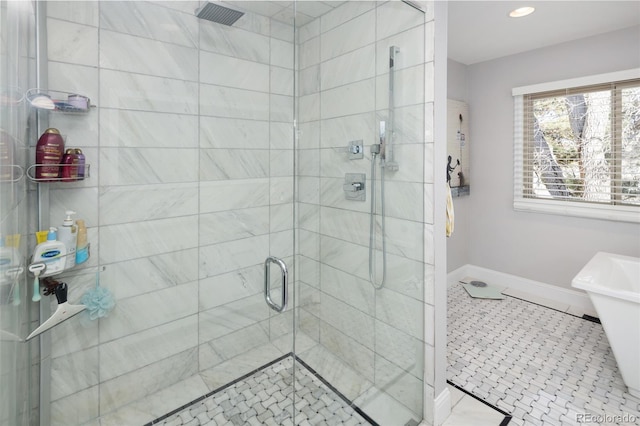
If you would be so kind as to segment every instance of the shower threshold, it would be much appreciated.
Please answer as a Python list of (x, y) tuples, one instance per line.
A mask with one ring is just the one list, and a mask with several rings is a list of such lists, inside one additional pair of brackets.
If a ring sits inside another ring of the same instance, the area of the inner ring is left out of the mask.
[[(290, 353), (272, 361), (265, 365), (145, 425), (150, 426), (161, 425), (170, 426), (187, 425), (191, 426), (246, 425), (378, 425), (372, 419), (331, 385), (298, 357)], [(293, 418), (294, 402), (292, 383), (295, 376), (295, 423)]]

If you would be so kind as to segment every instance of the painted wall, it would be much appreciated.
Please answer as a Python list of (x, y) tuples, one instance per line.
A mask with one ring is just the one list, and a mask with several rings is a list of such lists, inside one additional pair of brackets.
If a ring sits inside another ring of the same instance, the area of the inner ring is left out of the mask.
[[(469, 249), (470, 227), (473, 221), (470, 208), (470, 196), (461, 196), (453, 198), (454, 210), (454, 233), (446, 240), (447, 246), (447, 271), (449, 272), (469, 263)], [(468, 66), (450, 59), (447, 62), (447, 99), (452, 99), (458, 101), (464, 102), (468, 104), (469, 93), (468, 82)], [(470, 141), (469, 146), (472, 167), (473, 165), (473, 158), (475, 139), (474, 135), (470, 132), (466, 137)], [(470, 181), (473, 182), (474, 176), (473, 166), (470, 170)], [(471, 114), (466, 118), (473, 124), (474, 118)], [(470, 191), (473, 193), (475, 185), (472, 184)]]
[(531, 213), (515, 212), (512, 207), (513, 191), (513, 103), (511, 92), (513, 87), (640, 67), (640, 26), (472, 65), (468, 67), (472, 149), (471, 170), (473, 185), (469, 199), (470, 231), (466, 243), (470, 249), (468, 263), (554, 285), (569, 288), (573, 277), (597, 251), (608, 251), (625, 255), (640, 256), (640, 225), (636, 224)]

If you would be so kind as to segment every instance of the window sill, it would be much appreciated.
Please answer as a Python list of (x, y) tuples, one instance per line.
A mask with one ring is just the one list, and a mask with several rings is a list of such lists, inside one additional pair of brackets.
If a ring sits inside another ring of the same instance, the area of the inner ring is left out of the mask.
[(532, 212), (552, 214), (563, 216), (588, 218), (621, 222), (640, 223), (640, 210), (638, 207), (624, 206), (613, 206), (571, 202), (520, 198), (514, 200), (514, 211)]

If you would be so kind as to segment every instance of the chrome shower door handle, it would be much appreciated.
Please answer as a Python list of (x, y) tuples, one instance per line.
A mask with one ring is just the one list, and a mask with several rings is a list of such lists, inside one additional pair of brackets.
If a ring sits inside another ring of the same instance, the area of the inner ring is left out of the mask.
[[(264, 266), (264, 295), (268, 306), (277, 312), (281, 313), (286, 309), (288, 301), (288, 271), (285, 263), (280, 259), (269, 255), (265, 261)], [(279, 305), (272, 300), (270, 292), (271, 288), (270, 271), (270, 267), (271, 263), (275, 263), (280, 267), (282, 280), (282, 289), (281, 304)]]

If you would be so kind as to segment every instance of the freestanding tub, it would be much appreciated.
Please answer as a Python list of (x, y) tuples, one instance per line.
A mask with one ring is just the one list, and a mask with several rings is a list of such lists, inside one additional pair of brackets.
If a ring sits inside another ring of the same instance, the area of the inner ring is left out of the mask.
[(611, 347), (619, 369), (630, 394), (640, 398), (640, 258), (602, 252), (598, 252), (582, 269), (572, 280), (572, 286), (587, 292), (597, 312)]

